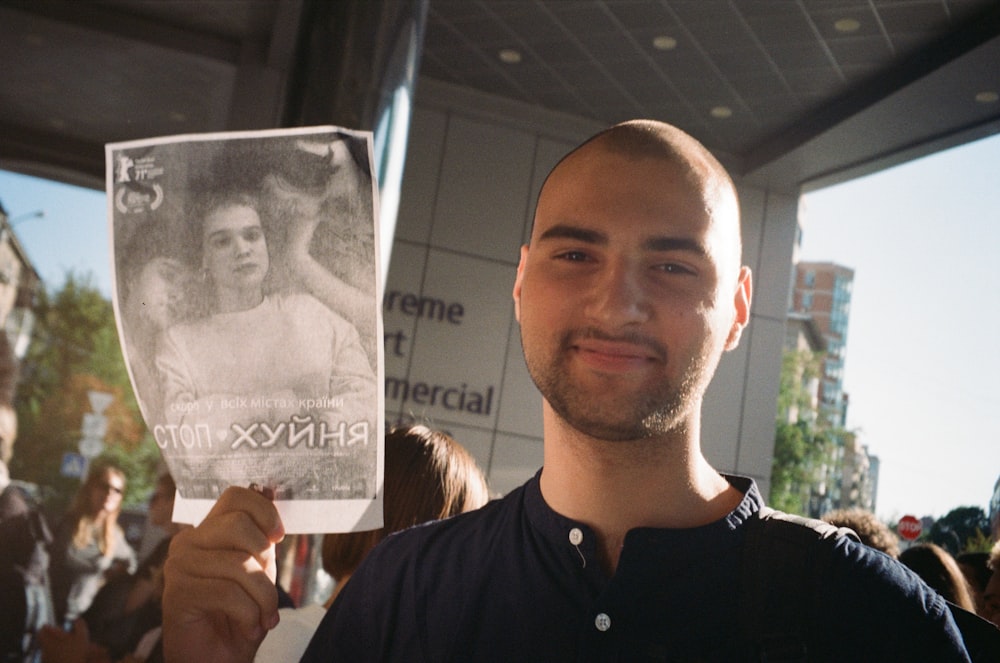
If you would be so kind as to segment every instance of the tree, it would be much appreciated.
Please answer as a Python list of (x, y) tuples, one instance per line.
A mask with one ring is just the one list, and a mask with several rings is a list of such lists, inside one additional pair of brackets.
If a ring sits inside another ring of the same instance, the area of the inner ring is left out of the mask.
[[(49, 490), (48, 507), (54, 511), (66, 505), (80, 481), (60, 476), (60, 467), (64, 453), (77, 451), (84, 413), (90, 412), (89, 390), (110, 393), (114, 398), (104, 413), (109, 423), (105, 441), (112, 454), (130, 453), (156, 445), (148, 439), (130, 383), (118, 340), (112, 305), (93, 284), (90, 275), (81, 276), (69, 271), (61, 288), (51, 292), (46, 288), (40, 292), (35, 310), (36, 322), (35, 333), (21, 367), (21, 380), (15, 402), (19, 418), (19, 433), (11, 466), (12, 474), (18, 478), (39, 484)], [(148, 475), (156, 469), (154, 461), (151, 467), (130, 479), (127, 503), (144, 500), (146, 496), (143, 487), (150, 482)], [(139, 457), (148, 457), (145, 449)]]
[(793, 513), (808, 514), (811, 510), (814, 486), (822, 483), (822, 475), (829, 461), (837, 432), (829, 428), (825, 418), (817, 418), (812, 396), (808, 387), (820, 374), (824, 354), (807, 351), (786, 350), (783, 355), (777, 410), (776, 431), (769, 502), (774, 508)]
[(989, 521), (982, 507), (968, 506), (954, 508), (933, 524), (928, 535), (929, 540), (948, 550), (951, 554), (955, 555), (967, 549), (975, 549), (978, 543), (989, 531)]

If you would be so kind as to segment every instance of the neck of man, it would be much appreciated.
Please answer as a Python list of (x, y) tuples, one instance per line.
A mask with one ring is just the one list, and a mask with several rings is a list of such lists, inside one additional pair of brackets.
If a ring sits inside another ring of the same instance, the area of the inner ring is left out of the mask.
[(692, 415), (671, 430), (659, 436), (627, 441), (610, 441), (594, 438), (575, 429), (544, 403), (544, 467), (540, 482), (542, 494), (547, 504), (559, 514), (588, 525), (596, 533), (601, 564), (610, 577), (615, 572), (626, 532), (639, 527), (672, 528), (680, 529), (701, 526), (722, 518), (738, 505), (743, 496), (705, 460), (700, 447), (700, 408), (692, 408)]

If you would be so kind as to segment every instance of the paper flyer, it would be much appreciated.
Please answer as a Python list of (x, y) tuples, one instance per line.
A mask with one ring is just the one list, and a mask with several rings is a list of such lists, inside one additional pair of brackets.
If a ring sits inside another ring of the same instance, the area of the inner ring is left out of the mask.
[(377, 188), (373, 171), (372, 134), (329, 126), (291, 129), (173, 136), (106, 145), (106, 161), (115, 314), (126, 363), (142, 413), (178, 486), (174, 518), (176, 522), (199, 523), (225, 488), (234, 485), (271, 487), (287, 533), (344, 532), (381, 527), (384, 441), (382, 327), (378, 274)]

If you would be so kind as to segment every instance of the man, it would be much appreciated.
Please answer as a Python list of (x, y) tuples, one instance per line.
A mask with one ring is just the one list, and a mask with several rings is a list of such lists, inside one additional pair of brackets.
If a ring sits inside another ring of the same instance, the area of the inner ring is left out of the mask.
[[(725, 170), (698, 142), (667, 124), (636, 120), (600, 133), (564, 158), (550, 174), (539, 196), (530, 243), (522, 251), (513, 293), (528, 370), (543, 396), (544, 469), (525, 485), (479, 511), (393, 537), (373, 552), (332, 606), (303, 660), (363, 661), (760, 660), (759, 644), (742, 634), (740, 585), (746, 527), (763, 505), (753, 481), (720, 475), (703, 457), (700, 444), (701, 399), (723, 352), (735, 348), (750, 315), (751, 274), (741, 263), (737, 193)], [(181, 661), (189, 646), (210, 642), (213, 654), (242, 661), (273, 621), (275, 599), (264, 571), (274, 564), (271, 544), (281, 537), (281, 526), (265, 499), (235, 491), (224, 496), (204, 528), (175, 545), (176, 557), (167, 565), (167, 653)], [(845, 538), (830, 542), (831, 562), (809, 609), (818, 609), (806, 642), (812, 660), (968, 661), (944, 602), (886, 557)], [(228, 563), (212, 555), (227, 548)]]

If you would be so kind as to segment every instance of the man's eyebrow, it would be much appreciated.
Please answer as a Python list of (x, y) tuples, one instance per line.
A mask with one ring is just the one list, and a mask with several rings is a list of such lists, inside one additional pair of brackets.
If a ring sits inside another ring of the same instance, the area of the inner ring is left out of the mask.
[(573, 239), (587, 243), (594, 244), (605, 244), (609, 241), (606, 234), (602, 232), (582, 228), (565, 224), (558, 224), (549, 228), (540, 235), (539, 240), (554, 239)]
[[(601, 231), (593, 230), (565, 224), (557, 224), (543, 232), (539, 237), (539, 241), (550, 239), (571, 239), (595, 245), (605, 245), (609, 243), (609, 235)], [(649, 251), (663, 252), (678, 251), (692, 253), (700, 257), (708, 257), (708, 252), (704, 245), (696, 240), (689, 238), (665, 236), (657, 236), (646, 239), (643, 243), (643, 248)]]
[(703, 244), (693, 239), (688, 238), (666, 237), (654, 237), (644, 241), (644, 246), (647, 250), (664, 252), (671, 251), (681, 251), (693, 253), (701, 257), (708, 257), (708, 252)]

